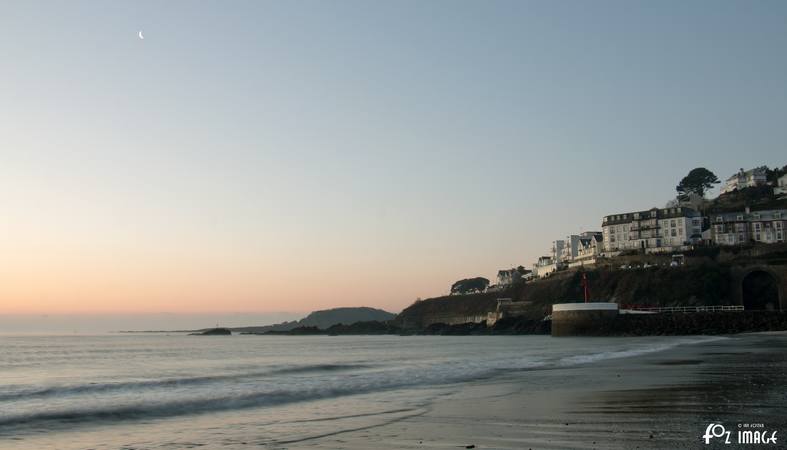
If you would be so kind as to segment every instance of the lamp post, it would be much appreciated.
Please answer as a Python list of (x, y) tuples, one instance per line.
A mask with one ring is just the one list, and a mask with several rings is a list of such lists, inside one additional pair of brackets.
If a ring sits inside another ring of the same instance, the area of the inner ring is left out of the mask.
[(587, 303), (589, 302), (589, 289), (587, 277), (586, 272), (582, 272), (582, 279), (581, 284), (583, 288), (584, 292), (584, 302)]

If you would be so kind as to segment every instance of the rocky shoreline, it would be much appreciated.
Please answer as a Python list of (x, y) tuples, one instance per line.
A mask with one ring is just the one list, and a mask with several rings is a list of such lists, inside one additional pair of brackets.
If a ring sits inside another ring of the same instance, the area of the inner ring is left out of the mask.
[[(764, 311), (732, 312), (662, 313), (658, 314), (622, 314), (605, 327), (585, 330), (583, 334), (589, 336), (705, 335), (723, 335), (767, 331), (787, 331), (787, 313)], [(439, 323), (430, 325), (422, 329), (404, 329), (392, 321), (386, 322), (359, 322), (349, 325), (338, 324), (326, 329), (320, 329), (316, 327), (302, 327), (287, 331), (278, 331), (261, 333), (265, 335), (454, 335), (548, 335), (551, 331), (551, 322), (538, 319), (531, 319), (522, 317), (500, 319), (492, 326), (488, 328), (484, 322), (448, 325)]]

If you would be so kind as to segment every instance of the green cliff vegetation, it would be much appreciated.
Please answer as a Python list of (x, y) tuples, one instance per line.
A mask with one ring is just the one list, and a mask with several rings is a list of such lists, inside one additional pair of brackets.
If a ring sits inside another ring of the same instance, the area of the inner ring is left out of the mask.
[[(626, 270), (614, 269), (607, 267), (593, 269), (585, 271), (590, 287), (590, 298), (596, 301), (611, 301), (623, 305), (671, 306), (710, 305), (730, 304), (730, 269), (728, 265), (709, 262), (693, 266), (677, 267), (659, 266)], [(564, 276), (532, 283), (524, 288), (520, 300), (532, 302), (534, 306), (542, 306), (548, 309), (552, 303), (578, 301), (582, 301), (581, 272), (567, 272)]]
[(486, 292), (463, 295), (451, 295), (417, 301), (412, 305), (402, 311), (395, 321), (406, 328), (422, 328), (442, 316), (448, 315), (465, 316), (484, 315), (496, 308), (498, 298), (511, 297), (516, 289), (496, 292)]
[[(696, 265), (676, 268), (662, 266), (625, 270), (603, 267), (585, 271), (589, 282), (591, 299), (597, 301), (612, 301), (622, 305), (659, 306), (719, 305), (731, 304), (730, 266), (722, 263), (710, 262)], [(542, 280), (516, 285), (504, 291), (440, 297), (419, 301), (402, 311), (396, 321), (403, 326), (419, 328), (443, 321), (448, 317), (479, 316), (496, 310), (498, 298), (510, 298), (516, 302), (529, 302), (525, 315), (528, 319), (539, 319), (550, 313), (552, 303), (583, 301), (583, 294), (580, 271), (567, 271)]]
[(780, 209), (787, 208), (787, 198), (779, 198), (774, 195), (772, 186), (766, 186), (749, 187), (720, 195), (716, 199), (710, 200), (705, 208), (706, 213), (738, 212), (743, 211), (748, 207), (753, 211), (759, 210)]

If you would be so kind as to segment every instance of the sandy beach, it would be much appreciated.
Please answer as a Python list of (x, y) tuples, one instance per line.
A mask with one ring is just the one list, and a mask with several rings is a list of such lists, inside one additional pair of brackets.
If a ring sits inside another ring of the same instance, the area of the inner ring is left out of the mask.
[(467, 384), (455, 393), (435, 401), (420, 412), (395, 419), (385, 425), (328, 435), (315, 439), (285, 444), (282, 448), (398, 448), (419, 449), (452, 448), (505, 449), (588, 449), (784, 448), (781, 440), (775, 445), (725, 445), (716, 439), (707, 446), (701, 438), (709, 423), (722, 423), (728, 430), (749, 424), (762, 424), (765, 430), (777, 430), (779, 436), (787, 431), (787, 334), (764, 333), (735, 336), (707, 343), (681, 346), (661, 352), (570, 367), (520, 371), (502, 376), (490, 381)]
[[(737, 434), (738, 424), (762, 424), (760, 431), (779, 432), (779, 445), (738, 446), (742, 448), (784, 448), (780, 439), (787, 428), (787, 334), (753, 334), (718, 337), (552, 338), (545, 336), (244, 336), (212, 338), (161, 335), (53, 336), (6, 336), (0, 400), (0, 448), (22, 450), (51, 448), (78, 450), (161, 450), (186, 448), (347, 449), (650, 449), (737, 448), (714, 439), (708, 446), (701, 439), (709, 424), (720, 424)], [(57, 378), (34, 367), (59, 367)]]

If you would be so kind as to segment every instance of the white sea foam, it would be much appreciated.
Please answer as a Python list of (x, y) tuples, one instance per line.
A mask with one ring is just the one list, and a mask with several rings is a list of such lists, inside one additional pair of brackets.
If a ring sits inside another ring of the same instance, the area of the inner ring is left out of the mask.
[(705, 343), (721, 340), (730, 339), (726, 337), (710, 336), (700, 336), (702, 337), (681, 338), (675, 341), (641, 346), (637, 348), (622, 350), (600, 352), (573, 356), (562, 358), (558, 364), (562, 366), (569, 366), (581, 364), (586, 364), (606, 360), (631, 357), (664, 351), (682, 345), (689, 345)]
[[(491, 337), (302, 337), (204, 340), (185, 337), (98, 337), (66, 342), (28, 338), (0, 356), (0, 434), (17, 433), (20, 427), (35, 429), (66, 425), (70, 427), (88, 423), (109, 425), (130, 420), (151, 419), (305, 403), (326, 399), (346, 398), (359, 394), (372, 394), (443, 386), (491, 377), (507, 372), (586, 364), (667, 350), (676, 346), (701, 343), (727, 338), (712, 337), (553, 339), (545, 336)], [(36, 370), (29, 370), (19, 366), (3, 369), (3, 358), (17, 360), (37, 359)]]

